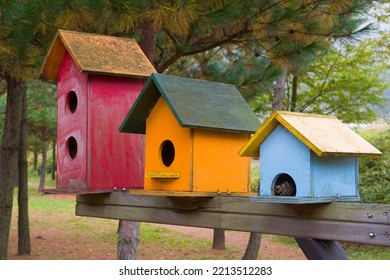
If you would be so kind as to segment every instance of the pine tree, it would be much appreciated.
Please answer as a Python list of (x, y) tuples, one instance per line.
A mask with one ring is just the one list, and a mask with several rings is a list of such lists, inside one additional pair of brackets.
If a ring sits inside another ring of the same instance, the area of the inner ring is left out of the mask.
[(4, 1), (1, 9), (0, 26), (0, 35), (1, 39), (0, 44), (2, 51), (0, 54), (0, 76), (7, 84), (7, 101), (3, 132), (3, 140), (1, 145), (0, 162), (0, 233), (0, 259), (6, 259), (7, 255), (9, 234), (13, 203), (13, 193), (14, 181), (17, 177), (18, 163), (18, 152), (23, 106), (26, 93), (26, 88), (23, 76), (28, 74), (28, 70), (23, 64), (28, 62), (28, 56), (23, 46), (28, 31), (24, 31), (22, 24), (12, 25), (16, 16), (21, 19), (28, 18), (28, 8), (24, 9), (22, 1)]

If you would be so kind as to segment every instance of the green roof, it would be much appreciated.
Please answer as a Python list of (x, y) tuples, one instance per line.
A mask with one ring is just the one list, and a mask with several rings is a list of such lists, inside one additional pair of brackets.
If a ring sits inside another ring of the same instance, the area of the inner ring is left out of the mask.
[(260, 124), (258, 119), (235, 86), (228, 84), (207, 81), (162, 74), (153, 73), (148, 80), (139, 96), (130, 110), (120, 128), (121, 132), (145, 134), (146, 128), (146, 120), (149, 114), (161, 95), (166, 102), (179, 123), (181, 127), (194, 128), (211, 129), (225, 131), (253, 133), (259, 128)]

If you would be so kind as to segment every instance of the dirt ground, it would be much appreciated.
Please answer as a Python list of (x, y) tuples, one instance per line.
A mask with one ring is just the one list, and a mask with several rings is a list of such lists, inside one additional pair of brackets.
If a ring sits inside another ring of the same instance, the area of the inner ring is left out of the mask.
[[(302, 251), (298, 248), (288, 245), (277, 243), (270, 240), (270, 235), (263, 235), (261, 246), (259, 250), (259, 259), (299, 260), (306, 259)], [(181, 232), (193, 237), (197, 238), (201, 238), (205, 239), (212, 240), (213, 234), (213, 229), (197, 228), (180, 226), (164, 225), (159, 225), (157, 226), (168, 228), (175, 231)], [(225, 239), (226, 245), (234, 246), (240, 248), (242, 254), (244, 253), (247, 245), (250, 233), (243, 232), (229, 231), (225, 231)]]
[[(21, 259), (36, 260), (64, 259), (83, 260), (116, 260), (116, 244), (111, 240), (100, 240), (87, 235), (86, 232), (93, 228), (94, 221), (99, 220), (99, 231), (109, 231), (111, 236), (116, 236), (117, 221), (108, 220), (101, 226), (101, 219), (88, 220), (88, 225), (83, 225), (83, 220), (76, 226), (67, 226), (65, 221), (74, 219), (89, 219), (84, 217), (72, 217), (75, 215), (71, 213), (69, 214), (61, 214), (54, 217), (41, 215), (30, 214), (30, 230), (32, 253), (28, 256), (19, 256), (16, 254), (17, 250), (17, 226), (14, 217), (11, 230), (8, 259), (15, 260)], [(217, 258), (222, 256), (223, 259), (241, 259), (245, 251), (250, 233), (226, 231), (225, 236), (226, 246), (233, 246), (239, 249), (227, 256), (225, 251), (209, 249), (208, 251), (193, 250), (189, 251), (174, 251), (169, 248), (158, 244), (149, 245), (141, 240), (138, 252), (138, 259), (148, 260), (171, 259), (192, 259)], [(271, 235), (263, 235), (259, 252), (259, 259), (284, 260), (295, 260), (306, 259), (302, 252), (298, 247), (274, 242)], [(213, 236), (213, 230), (209, 229), (179, 226), (163, 225), (154, 225), (156, 226), (183, 233), (193, 238), (211, 240)], [(69, 199), (74, 200), (74, 196), (64, 195), (55, 195), (56, 199)], [(65, 224), (58, 226), (59, 223)]]

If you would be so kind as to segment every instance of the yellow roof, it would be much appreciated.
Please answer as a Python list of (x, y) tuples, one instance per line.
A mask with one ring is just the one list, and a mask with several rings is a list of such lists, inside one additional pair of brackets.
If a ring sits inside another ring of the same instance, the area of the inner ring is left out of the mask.
[(381, 155), (381, 152), (344, 124), (334, 116), (300, 113), (293, 112), (275, 111), (264, 123), (251, 138), (239, 153), (242, 156), (258, 157), (259, 153), (260, 145), (274, 129), (278, 124), (282, 125), (319, 156), (329, 155), (338, 156), (364, 156), (377, 157)]
[(56, 80), (59, 66), (66, 51), (69, 52), (78, 68), (82, 72), (120, 76), (139, 77), (148, 77), (156, 71), (138, 45), (135, 40), (131, 39), (102, 35), (76, 32), (72, 31), (59, 30), (50, 47), (44, 63), (41, 70), (40, 79), (53, 81)]

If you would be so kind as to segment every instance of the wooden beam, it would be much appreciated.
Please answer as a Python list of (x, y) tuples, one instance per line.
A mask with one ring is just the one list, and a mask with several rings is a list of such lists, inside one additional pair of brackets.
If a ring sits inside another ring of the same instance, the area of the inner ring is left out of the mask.
[(116, 192), (109, 194), (99, 194), (77, 195), (76, 215), (82, 216), (130, 220), (146, 222), (210, 228), (284, 235), (303, 238), (309, 238), (325, 240), (333, 240), (377, 245), (390, 246), (390, 205), (349, 203), (335, 203), (302, 205), (250, 202), (248, 197), (227, 197), (219, 196), (210, 198), (143, 196), (134, 195), (124, 192)]

